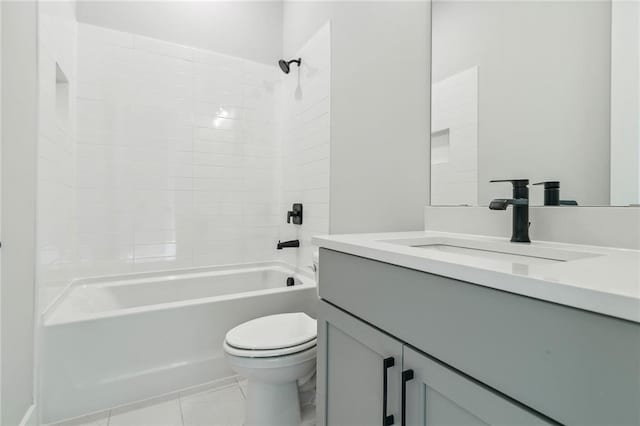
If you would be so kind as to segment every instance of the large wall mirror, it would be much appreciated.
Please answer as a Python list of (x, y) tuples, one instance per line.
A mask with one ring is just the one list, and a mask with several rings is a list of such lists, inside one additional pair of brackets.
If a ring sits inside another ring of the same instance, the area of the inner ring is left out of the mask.
[[(635, 1), (436, 1), (432, 3), (431, 205), (487, 205), (492, 198), (511, 197), (511, 186), (504, 183), (488, 183), (493, 179), (529, 178), (531, 182), (558, 181), (560, 186), (560, 200), (581, 206), (626, 205), (640, 204), (640, 80), (640, 3)], [(543, 205), (543, 185), (530, 188), (531, 205)]]

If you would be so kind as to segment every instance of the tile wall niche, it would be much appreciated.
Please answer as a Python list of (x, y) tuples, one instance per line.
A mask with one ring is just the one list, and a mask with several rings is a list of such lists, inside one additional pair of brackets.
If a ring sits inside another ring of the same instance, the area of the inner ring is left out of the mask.
[(476, 66), (450, 76), (432, 85), (431, 182), (431, 205), (478, 205), (478, 67)]
[[(298, 82), (297, 69), (285, 76), (276, 66), (260, 63), (80, 23), (78, 33), (77, 217), (77, 276), (86, 276), (275, 260), (280, 259), (302, 266), (311, 264), (310, 235), (328, 232), (329, 62), (328, 25), (300, 51), (307, 57)], [(305, 202), (305, 224), (299, 229), (285, 223), (287, 206), (296, 201)], [(301, 256), (274, 250), (278, 239), (301, 238)]]
[(281, 192), (279, 216), (285, 218), (293, 203), (303, 203), (303, 225), (295, 225), (280, 221), (280, 237), (284, 240), (299, 239), (301, 245), (298, 250), (284, 249), (278, 254), (281, 260), (300, 267), (306, 267), (312, 264), (312, 254), (314, 249), (310, 242), (312, 235), (329, 234), (330, 112), (330, 24), (326, 23), (294, 56), (302, 58), (302, 65), (299, 70), (294, 65), (290, 74), (284, 76), (282, 88), (280, 112), (281, 140)]
[(75, 189), (75, 131), (77, 78), (76, 73), (76, 36), (77, 28), (71, 3), (61, 2), (41, 5), (38, 22), (38, 51), (39, 97), (37, 211), (36, 228), (38, 301), (41, 309), (49, 303), (69, 282), (76, 275), (75, 264), (77, 249), (75, 227), (76, 216)]

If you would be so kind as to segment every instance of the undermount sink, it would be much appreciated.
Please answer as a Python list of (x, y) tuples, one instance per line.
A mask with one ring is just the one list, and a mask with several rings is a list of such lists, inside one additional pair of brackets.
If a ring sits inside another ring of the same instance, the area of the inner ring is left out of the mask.
[(402, 240), (381, 240), (383, 242), (402, 245), (417, 248), (427, 252), (443, 254), (453, 254), (513, 263), (536, 264), (551, 264), (561, 262), (567, 262), (587, 258), (600, 256), (596, 253), (567, 250), (560, 248), (526, 244), (491, 239), (473, 238), (431, 237)]
[(432, 244), (434, 245), (414, 246), (429, 251), (434, 251), (444, 253), (448, 253), (459, 254), (496, 260), (518, 263), (549, 263), (564, 262), (564, 260), (558, 259), (543, 258), (535, 256), (530, 256), (486, 250), (456, 246), (444, 244)]

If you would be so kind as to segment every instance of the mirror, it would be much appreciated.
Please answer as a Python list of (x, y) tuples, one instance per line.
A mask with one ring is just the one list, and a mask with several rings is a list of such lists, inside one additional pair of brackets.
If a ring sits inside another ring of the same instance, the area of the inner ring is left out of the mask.
[[(639, 83), (640, 45), (640, 3), (616, 1), (477, 1), (433, 1), (432, 13), (431, 205), (488, 205), (493, 198), (511, 198), (512, 190), (508, 183), (488, 183), (493, 179), (529, 178), (530, 182), (560, 181), (559, 199), (578, 206), (640, 204), (640, 87)], [(545, 189), (541, 186), (530, 186), (531, 205), (543, 205)]]

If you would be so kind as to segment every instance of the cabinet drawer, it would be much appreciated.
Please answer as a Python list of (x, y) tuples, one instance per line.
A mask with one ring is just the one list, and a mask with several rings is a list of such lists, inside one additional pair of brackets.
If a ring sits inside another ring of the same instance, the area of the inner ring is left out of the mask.
[(320, 257), (319, 288), (320, 297), (368, 322), (437, 359), (545, 415), (562, 423), (588, 425), (640, 425), (640, 325), (625, 321), (492, 289), (321, 248)]

